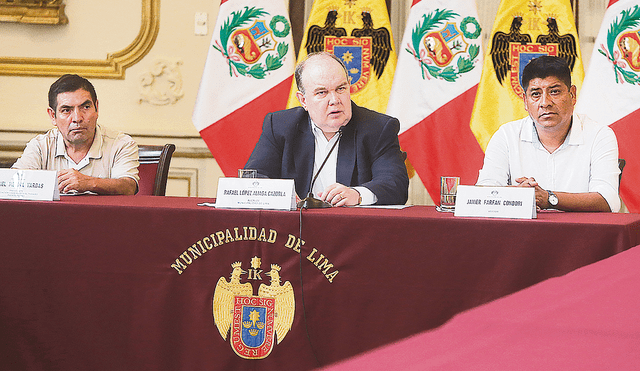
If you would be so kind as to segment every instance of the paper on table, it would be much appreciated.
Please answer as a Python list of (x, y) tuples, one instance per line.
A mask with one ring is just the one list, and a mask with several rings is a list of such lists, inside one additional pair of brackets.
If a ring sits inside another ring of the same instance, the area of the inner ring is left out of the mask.
[(390, 209), (401, 209), (412, 206), (413, 205), (358, 205), (355, 207), (364, 208), (371, 208)]
[(67, 193), (60, 193), (61, 196), (70, 196), (87, 195), (98, 195), (97, 193), (90, 191), (79, 192), (75, 190), (73, 190)]

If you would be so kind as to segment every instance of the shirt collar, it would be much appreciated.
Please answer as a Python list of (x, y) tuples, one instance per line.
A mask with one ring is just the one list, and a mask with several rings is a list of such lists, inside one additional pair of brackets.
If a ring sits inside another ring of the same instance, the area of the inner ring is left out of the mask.
[(581, 118), (577, 115), (573, 115), (572, 125), (565, 141), (569, 145), (579, 145), (584, 144), (584, 140), (583, 123)]
[(66, 153), (66, 149), (63, 136), (62, 135), (58, 129), (56, 128), (55, 130), (57, 134), (56, 147), (56, 157), (60, 156), (64, 157)]
[(93, 159), (102, 158), (103, 137), (100, 126), (96, 124), (96, 128), (92, 145), (87, 155), (90, 158), (95, 158)]
[[(582, 126), (582, 121), (575, 113), (572, 117), (572, 124), (565, 140), (561, 147), (568, 145), (579, 145), (584, 143), (584, 136)], [(520, 134), (520, 140), (522, 141), (535, 143), (541, 146), (542, 145), (536, 131), (533, 119), (528, 115), (527, 117)]]
[(335, 138), (340, 138), (340, 135), (335, 135), (329, 140), (327, 140), (325, 135), (321, 128), (320, 128), (313, 122), (311, 118), (309, 118), (309, 120), (312, 132), (317, 141), (321, 139), (323, 143), (331, 143), (338, 139)]
[[(86, 157), (96, 159), (102, 157), (102, 148), (103, 138), (101, 134), (101, 129), (99, 125), (96, 125), (96, 130), (94, 135), (94, 139), (91, 147), (88, 152)], [(64, 139), (60, 131), (56, 128), (57, 137), (56, 144), (56, 156), (66, 156), (66, 148), (65, 144)]]

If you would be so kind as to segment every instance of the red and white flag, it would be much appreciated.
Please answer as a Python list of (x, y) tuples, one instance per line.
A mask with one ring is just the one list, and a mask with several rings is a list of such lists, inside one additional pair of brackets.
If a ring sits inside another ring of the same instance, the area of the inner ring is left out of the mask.
[(638, 148), (640, 140), (640, 0), (610, 0), (594, 48), (587, 73), (580, 93), (575, 111), (587, 115), (599, 123), (611, 126), (616, 134), (619, 146), (619, 157), (627, 161), (623, 172), (620, 190), (621, 198), (630, 212), (640, 212), (640, 191), (638, 187), (640, 180), (640, 152)]
[(399, 139), (402, 147), (433, 200), (439, 204), (440, 176), (459, 176), (462, 184), (475, 184), (484, 155), (482, 150), (470, 128), (470, 120), (482, 67), (481, 29), (478, 19), (475, 0), (414, 0), (401, 45), (398, 49), (398, 61), (387, 110), (387, 114), (398, 118), (401, 124)]
[(238, 168), (243, 168), (260, 136), (263, 119), (267, 113), (286, 108), (295, 62), (295, 54), (287, 8), (284, 0), (222, 0), (193, 113), (192, 121), (226, 176), (235, 176)]

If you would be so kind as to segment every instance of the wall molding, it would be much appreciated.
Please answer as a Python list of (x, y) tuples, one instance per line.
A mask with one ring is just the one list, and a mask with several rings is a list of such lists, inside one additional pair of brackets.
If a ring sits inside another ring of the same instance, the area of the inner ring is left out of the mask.
[(177, 194), (174, 196), (193, 197), (197, 197), (199, 193), (198, 185), (198, 181), (199, 169), (197, 168), (171, 167), (168, 176), (168, 188), (172, 188), (172, 185), (183, 182), (186, 183), (186, 194)]
[(181, 60), (172, 61), (165, 59), (157, 59), (151, 68), (140, 76), (139, 80), (140, 86), (140, 96), (139, 103), (145, 102), (154, 105), (160, 106), (174, 104), (179, 100), (184, 97), (184, 92), (182, 88), (183, 82), (180, 66), (184, 62)]
[(0, 58), (0, 75), (51, 77), (56, 77), (68, 73), (76, 73), (88, 78), (124, 79), (126, 69), (141, 60), (150, 50), (155, 42), (159, 31), (160, 11), (160, 0), (142, 0), (142, 19), (140, 31), (131, 44), (124, 49), (107, 55), (106, 60), (77, 59), (47, 58), (5, 57)]
[(0, 22), (10, 22), (36, 24), (55, 25), (68, 24), (68, 19), (64, 12), (65, 5), (62, 0), (49, 0), (48, 2), (38, 1), (20, 1), (16, 3), (14, 0), (0, 0)]
[[(201, 135), (177, 134), (138, 134), (129, 132), (125, 132), (133, 137), (157, 139), (173, 139), (171, 138), (179, 139), (194, 139), (196, 140), (201, 139)], [(8, 134), (10, 133), (23, 134), (31, 134), (34, 136), (46, 132), (50, 128), (42, 129), (9, 129), (5, 128), (0, 130), (0, 134), (4, 133)]]

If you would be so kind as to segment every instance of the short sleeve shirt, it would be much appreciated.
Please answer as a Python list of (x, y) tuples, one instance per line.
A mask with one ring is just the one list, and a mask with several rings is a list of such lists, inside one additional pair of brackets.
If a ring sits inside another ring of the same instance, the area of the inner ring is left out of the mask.
[(19, 169), (65, 170), (73, 168), (85, 175), (102, 178), (111, 178), (116, 179), (126, 177), (134, 179), (137, 183), (139, 179), (138, 172), (138, 147), (134, 140), (128, 135), (101, 127), (97, 124), (95, 138), (87, 155), (77, 165), (67, 154), (62, 135), (56, 127), (46, 133), (37, 136), (29, 141), (22, 155), (12, 167)]

